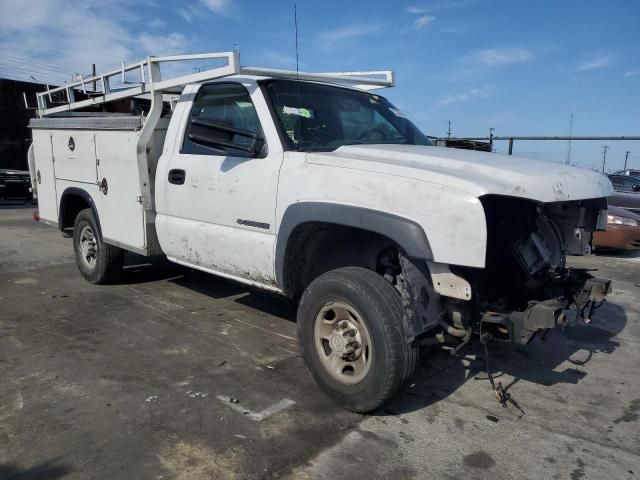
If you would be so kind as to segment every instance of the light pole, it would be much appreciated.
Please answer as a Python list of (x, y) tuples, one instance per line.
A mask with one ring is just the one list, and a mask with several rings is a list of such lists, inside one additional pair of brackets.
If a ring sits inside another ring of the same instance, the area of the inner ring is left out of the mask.
[(603, 159), (602, 170), (603, 174), (605, 172), (606, 158), (607, 149), (611, 147), (608, 146), (607, 145), (603, 146)]

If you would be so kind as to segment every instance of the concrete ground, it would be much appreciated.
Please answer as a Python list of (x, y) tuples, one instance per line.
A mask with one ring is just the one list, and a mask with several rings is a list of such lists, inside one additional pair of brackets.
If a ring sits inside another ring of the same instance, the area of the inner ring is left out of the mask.
[(154, 259), (129, 256), (124, 280), (116, 286), (93, 286), (82, 279), (75, 266), (70, 239), (63, 239), (58, 231), (31, 221), (32, 208), (0, 207), (0, 479), (138, 479), (277, 478), (306, 479), (467, 478), (632, 479), (640, 477), (640, 306), (640, 256), (591, 257), (575, 259), (574, 263), (598, 269), (598, 275), (614, 279), (614, 295), (596, 314), (592, 325), (554, 331), (524, 347), (490, 345), (492, 368), (521, 408), (503, 407), (495, 400), (484, 372), (483, 350), (470, 346), (462, 359), (435, 352), (424, 358), (415, 386), (376, 414), (364, 416), (343, 411), (326, 398), (311, 381), (296, 350), (295, 305), (233, 283)]

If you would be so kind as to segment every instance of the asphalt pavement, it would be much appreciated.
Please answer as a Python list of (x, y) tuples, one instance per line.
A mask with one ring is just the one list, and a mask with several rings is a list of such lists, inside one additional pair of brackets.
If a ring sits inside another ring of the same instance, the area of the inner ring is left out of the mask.
[(269, 478), (314, 479), (461, 478), (640, 479), (640, 305), (640, 255), (591, 256), (573, 259), (571, 263), (597, 269), (597, 274), (614, 280), (614, 294), (595, 314), (593, 323), (535, 338), (529, 346), (490, 345), (491, 368), (516, 402), (504, 408), (496, 401), (486, 376), (484, 350), (473, 344), (457, 359), (437, 350), (426, 354), (414, 386), (380, 411), (366, 417), (342, 410), (325, 397), (311, 380), (299, 356), (295, 336), (295, 304), (216, 277), (171, 264), (163, 259), (128, 255), (125, 276), (117, 285), (95, 286), (81, 279), (73, 259), (71, 242), (54, 229), (31, 220), (33, 207), (0, 206), (0, 479), (256, 479)]

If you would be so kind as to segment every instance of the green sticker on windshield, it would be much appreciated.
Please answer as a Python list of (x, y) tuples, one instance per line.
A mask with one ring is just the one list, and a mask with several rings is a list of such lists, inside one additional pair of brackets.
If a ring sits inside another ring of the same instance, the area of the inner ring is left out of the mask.
[(283, 106), (283, 112), (284, 114), (295, 115), (300, 116), (306, 118), (314, 118), (314, 114), (312, 110), (307, 108), (303, 108)]

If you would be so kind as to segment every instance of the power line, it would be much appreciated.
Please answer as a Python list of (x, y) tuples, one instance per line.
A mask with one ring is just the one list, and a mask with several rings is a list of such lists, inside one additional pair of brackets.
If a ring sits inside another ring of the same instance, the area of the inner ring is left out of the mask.
[[(61, 63), (55, 64), (44, 62), (38, 59), (34, 59), (26, 57), (20, 57), (15, 55), (7, 54), (3, 52), (0, 52), (0, 57), (5, 57), (9, 61), (11, 61), (22, 64), (43, 66), (49, 69), (58, 71), (65, 74), (68, 69), (77, 69), (78, 65), (72, 67), (69, 65)], [(65, 70), (59, 70), (61, 69), (67, 69)]]

